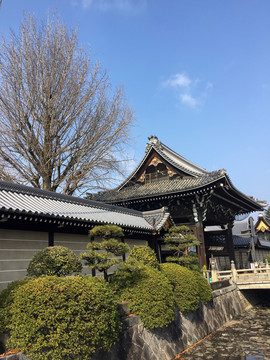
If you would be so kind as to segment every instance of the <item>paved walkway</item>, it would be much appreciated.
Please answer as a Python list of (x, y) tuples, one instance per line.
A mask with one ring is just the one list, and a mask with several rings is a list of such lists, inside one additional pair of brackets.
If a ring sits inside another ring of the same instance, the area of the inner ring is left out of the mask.
[(174, 359), (197, 360), (265, 360), (270, 360), (270, 311), (262, 308), (257, 308), (248, 311), (229, 322), (212, 334), (185, 352), (179, 355)]

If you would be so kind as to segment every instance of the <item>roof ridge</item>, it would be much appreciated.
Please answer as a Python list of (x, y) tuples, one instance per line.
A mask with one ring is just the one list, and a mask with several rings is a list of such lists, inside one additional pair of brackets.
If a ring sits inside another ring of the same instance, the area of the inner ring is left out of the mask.
[[(140, 168), (153, 148), (160, 156), (165, 157), (165, 160), (172, 164), (175, 167), (189, 174), (189, 175), (198, 176), (201, 174), (209, 174), (210, 172), (198, 166), (177, 153), (173, 150), (160, 141), (156, 136), (151, 135), (148, 139), (150, 141), (146, 145), (145, 153), (142, 159), (136, 167), (132, 172), (115, 190), (119, 190), (123, 188), (132, 178)], [(194, 169), (192, 170), (180, 165), (173, 159), (169, 157), (166, 153), (162, 152), (162, 147), (168, 152), (172, 154), (175, 158), (180, 160), (184, 162), (188, 167), (188, 165)]]
[[(155, 148), (155, 150), (164, 150), (161, 148), (165, 148), (168, 152), (172, 153), (175, 157), (194, 167), (199, 170), (203, 173), (208, 173), (210, 172), (201, 167), (195, 164), (181, 155), (179, 154), (163, 143), (155, 136), (150, 135), (152, 136), (148, 138), (149, 140), (149, 144), (146, 144)], [(197, 172), (191, 172), (197, 175)]]

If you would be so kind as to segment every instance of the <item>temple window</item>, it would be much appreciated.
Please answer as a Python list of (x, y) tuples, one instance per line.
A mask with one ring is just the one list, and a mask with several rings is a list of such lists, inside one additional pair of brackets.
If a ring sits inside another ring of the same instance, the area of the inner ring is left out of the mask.
[(169, 178), (168, 170), (166, 166), (162, 163), (158, 163), (155, 167), (155, 165), (149, 165), (145, 172), (145, 183), (150, 183), (156, 181), (160, 179)]

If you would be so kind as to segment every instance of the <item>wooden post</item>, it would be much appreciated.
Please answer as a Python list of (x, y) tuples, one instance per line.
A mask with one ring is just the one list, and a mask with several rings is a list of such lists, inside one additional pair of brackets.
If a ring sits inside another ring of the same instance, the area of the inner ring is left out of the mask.
[(235, 265), (235, 257), (233, 241), (232, 233), (232, 229), (233, 223), (231, 222), (228, 223), (228, 228), (226, 232), (226, 242), (227, 248), (229, 255), (230, 261), (233, 261)]
[(217, 268), (216, 270), (215, 262), (213, 261), (210, 262), (211, 266), (211, 274), (212, 282), (214, 282), (218, 281)]
[(54, 246), (54, 232), (50, 231), (49, 230), (48, 237), (48, 246)]
[(201, 266), (207, 266), (206, 254), (205, 250), (205, 246), (204, 233), (203, 226), (202, 222), (197, 222), (195, 225), (195, 234), (197, 238), (197, 239), (200, 243), (200, 245), (198, 251), (198, 255)]
[(237, 281), (237, 272), (236, 270), (234, 261), (232, 259), (231, 264), (232, 280), (235, 284)]

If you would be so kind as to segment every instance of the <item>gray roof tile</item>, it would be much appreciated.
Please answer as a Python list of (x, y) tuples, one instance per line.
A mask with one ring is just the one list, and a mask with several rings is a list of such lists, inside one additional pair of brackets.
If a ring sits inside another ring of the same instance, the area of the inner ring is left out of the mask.
[(39, 215), (59, 217), (73, 219), (82, 220), (97, 223), (108, 223), (131, 228), (152, 231), (154, 229), (144, 218), (141, 212), (102, 203), (59, 194), (15, 184), (7, 183), (0, 180), (0, 209), (5, 210), (10, 210), (22, 213), (34, 213)]
[(181, 179), (180, 178), (170, 179), (160, 179), (154, 182), (145, 184), (136, 184), (132, 186), (128, 186), (119, 190), (118, 189), (101, 192), (97, 194), (89, 194), (92, 199), (100, 201), (117, 201), (147, 197), (154, 195), (168, 194), (177, 192), (193, 190), (211, 183), (223, 177), (224, 173), (221, 171), (216, 171), (197, 177), (189, 177)]

